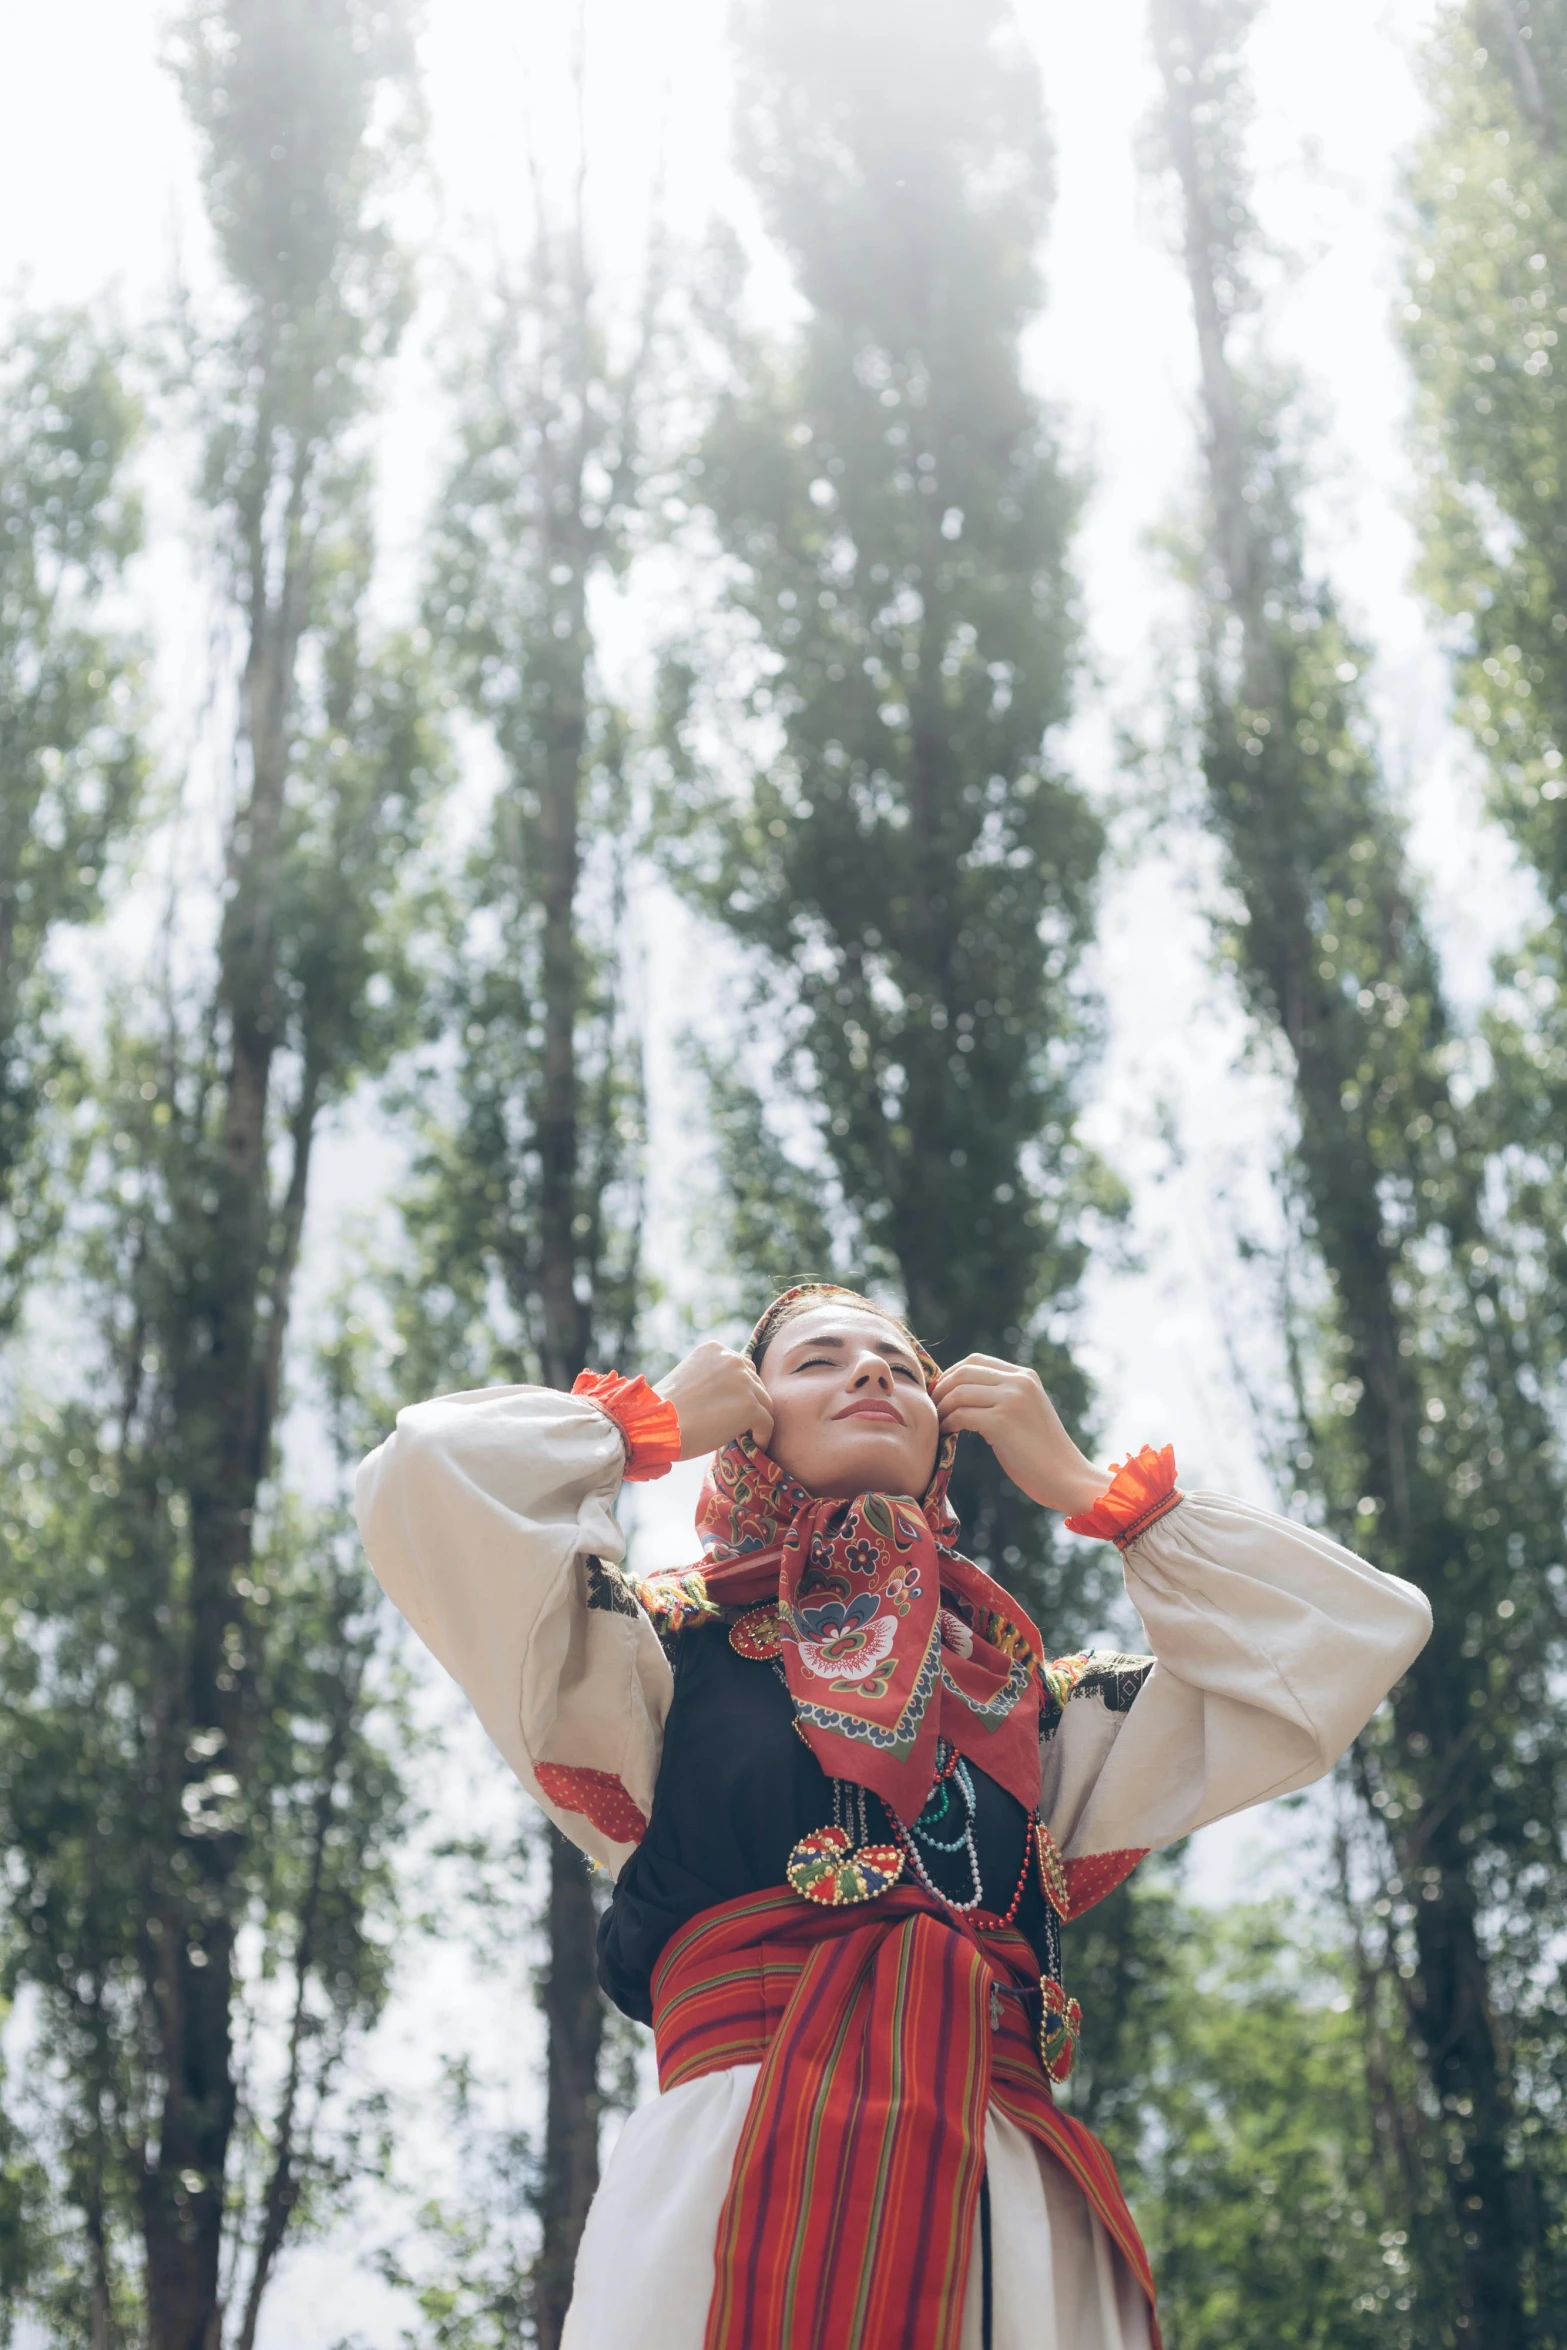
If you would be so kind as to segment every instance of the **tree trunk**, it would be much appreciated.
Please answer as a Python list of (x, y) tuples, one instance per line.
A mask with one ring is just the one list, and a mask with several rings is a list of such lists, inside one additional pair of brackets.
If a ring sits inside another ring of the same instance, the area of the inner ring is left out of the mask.
[(581, 1250), (576, 1227), (580, 1154), (577, 1052), (577, 1027), (581, 996), (576, 902), (580, 868), (580, 788), (585, 729), (585, 619), (579, 590), (565, 616), (573, 629), (558, 674), (552, 678), (543, 752), (544, 780), (538, 822), (543, 935), (541, 966), (543, 1025), (542, 1097), (537, 1124), (539, 1160), (539, 1287), (542, 1316), (542, 1368), (546, 1385), (567, 1390), (585, 1364), (590, 1343), (587, 1304), (577, 1296), (576, 1277)]
[(587, 1862), (553, 1826), (548, 1829), (549, 1885), (546, 1917), (548, 1956), (542, 1993), (548, 2040), (545, 2157), (539, 2203), (542, 2237), (534, 2278), (535, 2325), (539, 2350), (558, 2350), (571, 2293), (577, 2249), (590, 2202), (598, 2184), (599, 2066), (605, 2014), (596, 1974), (596, 1917)]
[(231, 1939), (225, 1926), (208, 1934), (205, 1966), (193, 1966), (189, 1922), (176, 1905), (167, 1904), (159, 1944), (166, 1968), (158, 2009), (166, 2070), (157, 2159), (143, 2181), (142, 2202), (149, 2350), (216, 2350), (221, 2338), (220, 2272), (225, 2164), (236, 2108), (230, 2031)]
[[(221, 2268), (226, 2163), (237, 2107), (230, 2030), (233, 1946), (229, 1890), (243, 1854), (236, 1832), (186, 1817), (184, 1799), (215, 1767), (242, 1777), (248, 1759), (248, 1703), (260, 1630), (237, 1588), (253, 1561), (253, 1516), (272, 1438), (268, 1368), (284, 1340), (275, 1315), (265, 1348), (258, 1343), (259, 1305), (273, 1271), (267, 1113), (279, 1025), (276, 925), (279, 847), (289, 766), (288, 727), (305, 605), (305, 559), (298, 537), (305, 460), (295, 460), (283, 575), (275, 607), (266, 600), (264, 556), (254, 552), (243, 706), (252, 784), (230, 845), (230, 898), (219, 943), (218, 997), (228, 1033), (220, 1162), (213, 1171), (214, 1206), (188, 1240), (188, 1354), (174, 1375), (173, 1412), (190, 1525), (189, 1640), (182, 1681), (170, 1688), (161, 1760), (170, 1854), (180, 1856), (157, 1906), (156, 1982), (150, 2006), (160, 2041), (164, 2087), (154, 2168), (142, 2191), (150, 2350), (215, 2350), (222, 2333)], [(296, 1172), (308, 1166), (309, 1134), (295, 1135)], [(275, 1303), (286, 1314), (286, 1284)]]
[(338, 1703), (331, 1720), (312, 1817), (309, 1879), (301, 1908), (293, 1957), (294, 1991), (285, 2078), (272, 2133), (270, 2170), (262, 2201), (262, 2222), (235, 2350), (253, 2350), (263, 2301), (299, 2197), (299, 2113), (306, 2046), (311, 2027), (307, 2006), (308, 1987), (316, 1962), (318, 1933), (330, 1838), (340, 1775), (361, 1695), (362, 1667), (347, 1660), (340, 1642), (334, 1682)]
[[(542, 1315), (542, 1366), (546, 1385), (567, 1390), (586, 1363), (591, 1342), (589, 1304), (578, 1295), (580, 1135), (577, 1031), (581, 1000), (577, 894), (580, 875), (580, 805), (586, 725), (587, 631), (580, 550), (573, 548), (573, 578), (561, 609), (569, 629), (552, 676), (542, 747), (545, 782), (539, 814), (542, 914), (543, 1063), (539, 1134), (539, 1290)], [(570, 2301), (577, 2248), (598, 2181), (599, 2061), (605, 2018), (597, 1978), (596, 1921), (586, 1863), (553, 1825), (548, 1830), (549, 1869), (544, 2006), (548, 2045), (544, 2162), (538, 2205), (542, 2236), (534, 2277), (535, 2321), (540, 2350), (556, 2350)]]
[(1501, 26), (1509, 71), (1521, 110), (1545, 145), (1554, 144), (1554, 120), (1540, 75), (1527, 28), (1522, 20), (1517, 0), (1494, 0), (1495, 10)]

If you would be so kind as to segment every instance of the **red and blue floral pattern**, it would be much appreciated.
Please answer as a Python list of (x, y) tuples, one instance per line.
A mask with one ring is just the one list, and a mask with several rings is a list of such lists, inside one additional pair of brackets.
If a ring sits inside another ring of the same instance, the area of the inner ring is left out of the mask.
[[(1040, 1636), (1012, 1598), (954, 1548), (959, 1526), (947, 1497), (957, 1438), (941, 1437), (932, 1481), (922, 1498), (869, 1492), (850, 1501), (814, 1497), (744, 1434), (717, 1452), (697, 1510), (706, 1588), (712, 1600), (746, 1609), (729, 1636), (741, 1655), (780, 1659), (799, 1727), (827, 1774), (871, 1788), (905, 1824), (917, 1817), (930, 1789), (938, 1734), (977, 1763), (1033, 1813), (1039, 1800)], [(918, 1355), (929, 1386), (940, 1374), (922, 1348)]]

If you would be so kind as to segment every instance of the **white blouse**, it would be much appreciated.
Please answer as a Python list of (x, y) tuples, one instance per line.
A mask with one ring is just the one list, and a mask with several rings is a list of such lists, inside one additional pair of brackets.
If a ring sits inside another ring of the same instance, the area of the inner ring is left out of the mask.
[[(357, 1473), (356, 1508), (362, 1539), (380, 1583), (437, 1659), (463, 1687), (499, 1752), (558, 1827), (613, 1876), (634, 1848), (545, 1793), (539, 1766), (602, 1773), (644, 1818), (650, 1813), (673, 1677), (653, 1624), (618, 1575), (607, 1598), (602, 1563), (622, 1561), (626, 1543), (613, 1513), (624, 1459), (619, 1429), (589, 1401), (522, 1385), (447, 1395), (409, 1408)], [(1043, 1744), (1042, 1816), (1068, 1864), (1158, 1848), (1243, 1808), (1304, 1787), (1329, 1771), (1427, 1640), (1431, 1609), (1418, 1589), (1371, 1567), (1318, 1531), (1239, 1502), (1196, 1491), (1139, 1535), (1123, 1554), (1127, 1590), (1143, 1621), (1154, 1665), (1125, 1704), (1112, 1674), (1088, 1673)]]

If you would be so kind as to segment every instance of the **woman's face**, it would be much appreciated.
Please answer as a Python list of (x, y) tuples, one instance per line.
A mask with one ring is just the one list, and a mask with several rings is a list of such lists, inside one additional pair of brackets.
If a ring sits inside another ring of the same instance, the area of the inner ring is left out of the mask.
[(921, 1498), (933, 1476), (938, 1442), (938, 1414), (910, 1345), (890, 1323), (867, 1311), (827, 1303), (786, 1322), (768, 1347), (758, 1372), (772, 1403), (774, 1422), (768, 1453), (810, 1492), (825, 1498), (850, 1498), (870, 1490)]

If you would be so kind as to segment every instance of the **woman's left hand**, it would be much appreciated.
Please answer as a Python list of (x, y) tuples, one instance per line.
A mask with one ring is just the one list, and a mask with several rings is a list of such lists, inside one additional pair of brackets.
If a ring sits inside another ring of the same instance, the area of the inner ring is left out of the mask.
[(982, 1354), (971, 1354), (941, 1373), (932, 1391), (943, 1432), (973, 1431), (989, 1444), (1005, 1474), (1037, 1504), (1070, 1514), (1089, 1509), (1110, 1483), (1110, 1473), (1091, 1464), (1067, 1433), (1036, 1371)]

